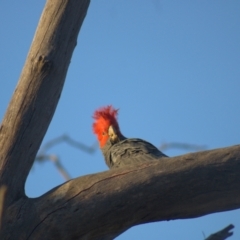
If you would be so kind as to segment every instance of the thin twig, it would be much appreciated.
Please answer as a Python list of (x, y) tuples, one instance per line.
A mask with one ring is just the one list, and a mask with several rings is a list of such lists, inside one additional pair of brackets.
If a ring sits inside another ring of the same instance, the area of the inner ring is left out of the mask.
[(41, 148), (40, 153), (46, 153), (46, 151), (55, 145), (60, 144), (58, 143), (64, 142), (68, 144), (73, 147), (77, 148), (90, 154), (94, 153), (97, 149), (97, 144), (96, 142), (91, 146), (90, 147), (80, 142), (75, 140), (68, 136), (69, 135), (64, 134), (64, 135), (57, 137), (49, 141)]
[(40, 150), (38, 154), (35, 159), (35, 160), (39, 162), (48, 161), (52, 161), (59, 172), (63, 177), (66, 181), (72, 178), (70, 176), (67, 172), (65, 168), (62, 164), (59, 157), (54, 154), (47, 154), (47, 151), (54, 146), (64, 142), (71, 146), (76, 148), (87, 153), (92, 154), (97, 150), (97, 144), (95, 143), (91, 146), (90, 147), (80, 142), (73, 139), (67, 135), (64, 134), (64, 135), (57, 137), (47, 142)]
[(45, 160), (49, 160), (53, 162), (55, 166), (64, 179), (67, 181), (71, 179), (71, 177), (67, 172), (63, 165), (62, 165), (59, 157), (55, 155), (52, 154), (46, 155), (41, 154), (36, 157), (36, 161), (40, 161), (40, 162)]
[(169, 149), (174, 149), (178, 148), (179, 149), (195, 151), (199, 151), (207, 149), (207, 146), (205, 145), (199, 145), (184, 143), (175, 142), (172, 142), (168, 143), (162, 143), (159, 148), (162, 151)]
[(206, 240), (224, 240), (233, 235), (233, 234), (234, 233), (229, 231), (232, 230), (234, 227), (235, 226), (231, 224), (229, 225), (223, 229), (215, 233), (210, 235), (210, 236), (205, 239)]

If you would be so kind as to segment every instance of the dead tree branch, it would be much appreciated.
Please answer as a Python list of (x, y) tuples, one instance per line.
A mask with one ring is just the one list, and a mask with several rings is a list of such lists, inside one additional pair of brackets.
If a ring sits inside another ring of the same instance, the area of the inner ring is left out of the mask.
[(98, 147), (97, 143), (95, 143), (91, 146), (87, 146), (87, 145), (81, 142), (75, 140), (69, 136), (65, 134), (64, 135), (57, 137), (49, 141), (43, 146), (39, 152), (39, 155), (45, 154), (48, 150), (54, 146), (63, 142), (64, 142), (75, 148), (76, 148), (84, 152), (91, 154), (95, 152), (98, 148)]
[(133, 168), (124, 168), (86, 176), (71, 180), (53, 189), (39, 198), (31, 199), (25, 195), (24, 187), (27, 176), (33, 163), (40, 145), (54, 113), (64, 82), (71, 56), (76, 43), (79, 30), (87, 11), (89, 4), (89, 0), (48, 0), (41, 18), (29, 53), (18, 84), (8, 108), (0, 129), (0, 184), (7, 187), (4, 200), (4, 207), (0, 239), (17, 239), (21, 240), (32, 239), (112, 239), (134, 225), (156, 221), (195, 217), (214, 212), (236, 209), (240, 207), (239, 175), (240, 167), (240, 146), (237, 146), (185, 155), (173, 158), (162, 159), (158, 161), (147, 162)]
[[(152, 161), (133, 167), (113, 170), (81, 177), (71, 180), (36, 199), (21, 198), (7, 209), (3, 235), (15, 239), (112, 239), (131, 227), (143, 223), (165, 220), (199, 217), (206, 214), (240, 208), (240, 180), (239, 176), (240, 166), (240, 145), (226, 148), (188, 154), (172, 158), (165, 158), (158, 161)], [(12, 230), (14, 225), (14, 233)]]
[(2, 185), (0, 188), (0, 230), (1, 228), (2, 218), (3, 212), (4, 202), (5, 196), (7, 189), (5, 185)]
[(62, 164), (60, 159), (57, 155), (51, 154), (41, 154), (36, 157), (36, 161), (42, 162), (43, 161), (49, 161), (53, 162), (53, 163), (57, 170), (60, 174), (66, 181), (71, 179), (70, 174), (69, 175), (66, 169)]
[(66, 181), (71, 179), (70, 175), (62, 164), (60, 158), (55, 154), (49, 154), (47, 153), (49, 149), (63, 142), (67, 143), (68, 144), (73, 147), (90, 154), (93, 154), (97, 149), (97, 145), (95, 142), (92, 146), (88, 146), (80, 142), (73, 139), (69, 136), (64, 134), (64, 135), (55, 138), (47, 142), (40, 150), (35, 160), (39, 162), (48, 161), (54, 162), (53, 163), (57, 170)]
[(229, 225), (223, 229), (215, 233), (210, 235), (210, 236), (205, 239), (206, 240), (224, 240), (233, 235), (233, 232), (229, 232), (235, 227), (231, 224)]
[(185, 143), (174, 142), (170, 142), (168, 143), (162, 143), (159, 148), (162, 152), (163, 151), (171, 149), (180, 149), (188, 151), (201, 151), (206, 149), (208, 148), (204, 145), (200, 145)]
[(90, 0), (48, 0), (44, 9), (22, 72), (19, 81), (5, 115), (0, 130), (0, 183), (6, 185), (8, 190), (5, 198), (5, 202), (7, 206), (15, 201), (25, 195), (24, 187), (26, 179), (31, 168), (43, 138), (49, 125), (60, 97), (65, 78), (72, 54), (77, 42), (77, 36), (89, 5)]

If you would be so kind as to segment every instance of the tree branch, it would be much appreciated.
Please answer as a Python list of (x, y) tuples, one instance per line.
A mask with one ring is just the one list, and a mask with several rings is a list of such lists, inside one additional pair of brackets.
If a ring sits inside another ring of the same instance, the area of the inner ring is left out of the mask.
[(207, 146), (203, 145), (199, 145), (186, 143), (174, 142), (171, 142), (167, 143), (162, 143), (159, 148), (161, 151), (165, 151), (169, 149), (180, 149), (190, 151), (199, 151), (206, 150), (207, 148)]
[(215, 233), (210, 235), (210, 236), (205, 239), (206, 240), (224, 240), (233, 235), (233, 232), (229, 232), (235, 227), (231, 224), (229, 225), (223, 229)]
[(52, 147), (63, 142), (64, 142), (70, 145), (71, 146), (76, 148), (87, 153), (91, 154), (95, 152), (98, 148), (98, 145), (96, 141), (92, 146), (88, 146), (85, 144), (79, 141), (74, 140), (74, 139), (69, 136), (65, 134), (62, 135), (51, 140), (46, 143), (41, 149), (39, 153), (39, 155), (46, 154), (47, 151)]
[(48, 141), (43, 147), (42, 147), (38, 153), (38, 154), (35, 159), (35, 161), (41, 162), (46, 161), (52, 161), (60, 174), (61, 174), (65, 181), (70, 180), (71, 178), (64, 166), (62, 164), (59, 157), (55, 154), (48, 154), (47, 152), (50, 148), (63, 142), (64, 142), (71, 146), (87, 153), (92, 154), (98, 149), (98, 144), (95, 142), (92, 146), (88, 146), (80, 142), (73, 139), (69, 136), (65, 134)]
[(1, 230), (2, 217), (3, 213), (3, 209), (5, 196), (7, 189), (5, 185), (2, 185), (0, 188), (0, 228)]
[(70, 180), (71, 178), (64, 166), (62, 164), (59, 157), (53, 154), (41, 154), (36, 157), (36, 161), (37, 161), (41, 162), (45, 160), (50, 161), (53, 163), (59, 173), (61, 174), (65, 181)]
[[(147, 162), (134, 167), (117, 169), (81, 177), (67, 182), (36, 199), (29, 199), (23, 198), (9, 208), (4, 223), (4, 236), (10, 236), (15, 239), (112, 239), (131, 227), (143, 223), (165, 220), (199, 217), (206, 214), (240, 208), (240, 180), (239, 176), (240, 168), (240, 145), (232, 147), (188, 154), (172, 158), (164, 158), (159, 161)], [(14, 223), (14, 231), (9, 223)]]
[(239, 173), (240, 169), (240, 146), (189, 154), (177, 157), (148, 162), (134, 167), (124, 168), (86, 176), (69, 181), (38, 198), (32, 199), (26, 197), (24, 191), (24, 184), (38, 150), (55, 110), (64, 82), (71, 56), (76, 43), (77, 35), (87, 11), (90, 0), (48, 0), (43, 13), (18, 84), (8, 108), (0, 129), (0, 175), (1, 185), (7, 186), (1, 192), (1, 205), (4, 195), (4, 210), (1, 225), (0, 239), (47, 239), (112, 239), (134, 225), (156, 221), (196, 217), (215, 212), (235, 209), (240, 207)]
[(38, 150), (49, 125), (60, 97), (70, 60), (77, 41), (77, 36), (84, 18), (86, 14), (90, 0), (48, 0), (43, 12), (37, 29), (24, 67), (18, 83), (0, 128), (0, 176), (1, 184), (6, 185), (8, 190), (5, 201), (7, 206), (24, 195), (24, 185), (28, 174), (33, 163)]

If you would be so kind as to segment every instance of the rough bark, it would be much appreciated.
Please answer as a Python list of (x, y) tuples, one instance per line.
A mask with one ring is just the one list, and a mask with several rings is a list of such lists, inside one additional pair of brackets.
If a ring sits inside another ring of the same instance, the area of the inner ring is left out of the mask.
[(240, 180), (239, 176), (240, 168), (240, 145), (231, 147), (189, 154), (172, 158), (164, 158), (160, 161), (154, 161), (139, 165), (134, 168), (124, 168), (81, 177), (71, 180), (36, 199), (21, 198), (8, 208), (3, 228), (5, 239), (106, 239), (112, 239), (134, 225), (157, 221), (198, 217), (206, 214), (240, 208)]
[(151, 162), (139, 165), (133, 168), (124, 168), (86, 176), (72, 180), (54, 189), (38, 198), (32, 199), (25, 196), (24, 187), (26, 179), (44, 135), (48, 127), (60, 96), (67, 70), (73, 50), (76, 44), (77, 35), (87, 11), (89, 0), (48, 0), (43, 13), (22, 73), (18, 84), (0, 129), (0, 184), (6, 186), (7, 191), (4, 195), (4, 208), (1, 228), (0, 239), (111, 239), (117, 236), (130, 227), (142, 223), (165, 220), (196, 217), (213, 212), (230, 210), (240, 208), (240, 180), (239, 176), (240, 166), (240, 146), (197, 153), (162, 160), (158, 162)]
[(8, 205), (24, 196), (24, 186), (27, 176), (35, 158), (37, 152), (51, 120), (60, 97), (65, 78), (72, 54), (77, 42), (77, 37), (82, 23), (87, 11), (90, 0), (48, 0), (43, 12), (21, 75), (18, 83), (0, 128), (0, 176), (1, 184), (7, 186), (8, 191), (4, 202)]

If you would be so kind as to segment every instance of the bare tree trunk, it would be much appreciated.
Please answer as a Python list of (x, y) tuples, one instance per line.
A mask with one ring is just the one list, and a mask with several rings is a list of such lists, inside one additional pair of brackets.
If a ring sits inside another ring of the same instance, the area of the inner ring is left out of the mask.
[(25, 195), (24, 190), (24, 185), (30, 169), (33, 163), (38, 150), (49, 125), (60, 97), (65, 78), (72, 54), (77, 42), (77, 36), (87, 11), (90, 0), (48, 0), (44, 9), (24, 67), (17, 86), (8, 108), (0, 129), (0, 176), (1, 184), (7, 186), (7, 192), (5, 202), (7, 206)]
[(21, 199), (25, 198), (24, 185), (40, 145), (49, 125), (60, 97), (67, 71), (73, 51), (76, 45), (79, 30), (86, 15), (90, 0), (48, 0), (44, 9), (29, 52), (17, 86), (14, 93), (0, 128), (0, 184), (7, 189), (4, 199), (4, 205), (3, 209), (7, 209), (10, 205)]
[(240, 180), (239, 176), (240, 166), (240, 146), (196, 153), (143, 164), (130, 168), (124, 168), (78, 178), (70, 181), (54, 189), (38, 198), (30, 199), (25, 196), (24, 185), (40, 145), (54, 113), (62, 88), (80, 27), (86, 14), (89, 4), (89, 0), (48, 0), (41, 18), (28, 56), (18, 84), (8, 108), (0, 129), (0, 181), (5, 197), (0, 239), (112, 239), (132, 226), (143, 223), (164, 220), (196, 217), (213, 212), (230, 210), (240, 208)]
[(139, 224), (157, 221), (198, 217), (206, 214), (240, 208), (240, 180), (239, 176), (240, 168), (240, 145), (231, 147), (202, 152), (194, 153), (172, 158), (163, 158), (159, 161), (147, 162), (134, 167), (117, 169), (81, 177), (71, 180), (36, 199), (21, 198), (8, 208), (5, 217), (1, 239), (32, 239), (36, 240), (49, 239), (112, 239), (131, 227)]

